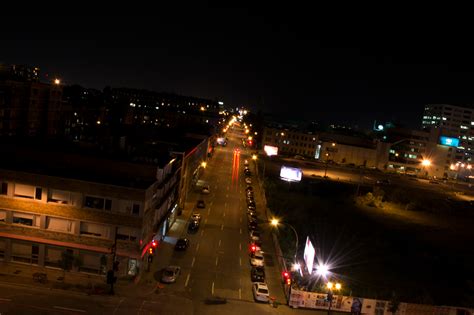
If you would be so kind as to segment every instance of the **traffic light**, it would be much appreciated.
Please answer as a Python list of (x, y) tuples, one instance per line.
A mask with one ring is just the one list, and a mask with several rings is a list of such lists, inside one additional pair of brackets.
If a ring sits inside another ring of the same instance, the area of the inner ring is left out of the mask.
[(291, 285), (291, 278), (287, 278), (286, 280), (286, 284), (289, 285)]
[(149, 254), (152, 255), (154, 254), (154, 249), (155, 248), (151, 247), (149, 249)]
[(286, 271), (285, 270), (282, 274), (284, 279), (290, 278), (289, 277), (289, 273)]

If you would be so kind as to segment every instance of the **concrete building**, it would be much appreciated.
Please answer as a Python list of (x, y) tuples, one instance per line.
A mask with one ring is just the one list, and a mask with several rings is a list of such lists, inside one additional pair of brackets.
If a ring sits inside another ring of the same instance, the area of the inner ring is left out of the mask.
[(316, 154), (316, 149), (319, 142), (319, 137), (311, 132), (307, 132), (296, 129), (268, 127), (264, 127), (263, 146), (268, 145), (278, 147), (279, 153), (287, 155), (298, 155), (309, 158), (314, 158)]
[(136, 150), (134, 154), (107, 154), (94, 152), (92, 146), (86, 151), (82, 147), (79, 154), (77, 150), (41, 143), (3, 143), (0, 147), (0, 260), (30, 264), (52, 268), (62, 267), (64, 253), (69, 253), (74, 259), (70, 266), (77, 271), (102, 275), (111, 267), (114, 247), (119, 265), (118, 276), (133, 276), (137, 273), (152, 239), (160, 241), (173, 223), (178, 213), (179, 192), (185, 178), (193, 178), (188, 172), (199, 161), (206, 157), (204, 148), (204, 156), (197, 156), (207, 144), (207, 140), (189, 141), (190, 146), (182, 152), (185, 160), (173, 157), (168, 150), (163, 155), (149, 154)]
[(470, 176), (472, 164), (474, 164), (474, 107), (471, 105), (459, 106), (444, 104), (429, 104), (425, 106), (422, 122), (423, 129), (438, 129), (440, 137), (437, 142), (441, 144), (446, 144), (450, 146), (447, 158), (450, 160), (448, 164), (449, 166), (448, 172), (451, 176), (455, 177), (459, 175), (462, 177)]
[(64, 128), (63, 123), (65, 113), (62, 107), (62, 85), (53, 83), (51, 84), (38, 82), (37, 68), (28, 70), (28, 68), (17, 69), (13, 66), (14, 69), (0, 76), (0, 135), (9, 135), (46, 136), (55, 137), (62, 134)]

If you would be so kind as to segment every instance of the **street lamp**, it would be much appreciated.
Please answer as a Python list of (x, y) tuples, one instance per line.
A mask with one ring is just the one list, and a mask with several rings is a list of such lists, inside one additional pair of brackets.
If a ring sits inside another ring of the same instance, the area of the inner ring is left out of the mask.
[(253, 153), (252, 158), (254, 161), (257, 160), (257, 156), (258, 155), (254, 154)]
[(329, 291), (328, 294), (327, 299), (329, 303), (328, 310), (327, 314), (329, 315), (331, 310), (333, 297), (333, 293), (332, 291), (333, 289), (338, 291), (341, 290), (342, 286), (340, 283), (336, 283), (328, 282), (327, 285), (326, 285)]
[(201, 164), (202, 167), (205, 168), (207, 167), (207, 162), (203, 161)]
[(59, 85), (61, 83), (60, 79), (56, 78), (54, 81), (54, 84)]
[(291, 225), (285, 222), (280, 222), (277, 218), (273, 218), (270, 222), (274, 227), (278, 227), (279, 224), (283, 224), (286, 225), (292, 229), (295, 235), (295, 241), (296, 239), (295, 246), (295, 251), (294, 258), (294, 262), (297, 263), (297, 259), (298, 243), (298, 234), (294, 227)]

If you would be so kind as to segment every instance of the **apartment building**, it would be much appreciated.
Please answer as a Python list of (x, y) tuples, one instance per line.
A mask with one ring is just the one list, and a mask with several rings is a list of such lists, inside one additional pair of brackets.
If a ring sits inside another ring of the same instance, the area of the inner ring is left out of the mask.
[(60, 268), (65, 251), (75, 258), (71, 268), (77, 271), (101, 275), (111, 267), (113, 251), (116, 247), (116, 259), (119, 263), (118, 276), (136, 275), (151, 239), (161, 240), (175, 220), (178, 210), (179, 190), (183, 165), (194, 165), (193, 160), (203, 160), (193, 153), (202, 152), (196, 146), (206, 146), (206, 141), (194, 141), (199, 145), (189, 146), (182, 158), (188, 159), (187, 163), (165, 151), (160, 155), (132, 154), (102, 154), (81, 148), (80, 153), (72, 149), (41, 143), (20, 144), (16, 142), (4, 143), (0, 147), (0, 260), (36, 265), (51, 268)]

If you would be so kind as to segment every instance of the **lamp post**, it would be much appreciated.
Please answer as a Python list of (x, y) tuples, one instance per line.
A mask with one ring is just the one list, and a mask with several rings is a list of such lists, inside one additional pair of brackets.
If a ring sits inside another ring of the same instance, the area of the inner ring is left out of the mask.
[(427, 159), (423, 159), (421, 163), (422, 167), (422, 176), (424, 171), (426, 174), (425, 174), (427, 177), (428, 173), (428, 172), (425, 172), (425, 170), (427, 166), (428, 168), (431, 164), (431, 161)]
[(329, 282), (327, 283), (328, 293), (328, 298), (327, 298), (329, 302), (328, 310), (327, 314), (330, 315), (332, 305), (333, 295), (333, 290), (339, 291), (341, 288), (342, 287), (340, 283), (335, 283)]
[(286, 225), (292, 229), (295, 235), (295, 247), (294, 262), (296, 265), (297, 261), (298, 241), (298, 234), (294, 227), (291, 225), (287, 223), (283, 223), (278, 220), (279, 219), (273, 218), (270, 222), (274, 227), (278, 227), (279, 224), (283, 224)]
[(336, 144), (337, 143), (333, 142), (331, 144), (331, 149), (328, 147), (326, 147), (326, 151), (328, 151), (328, 152), (325, 153), (326, 158), (326, 162), (324, 176), (323, 178), (326, 178), (327, 176), (328, 164), (330, 155), (329, 151), (330, 151), (333, 152), (335, 151), (334, 146), (335, 148)]

